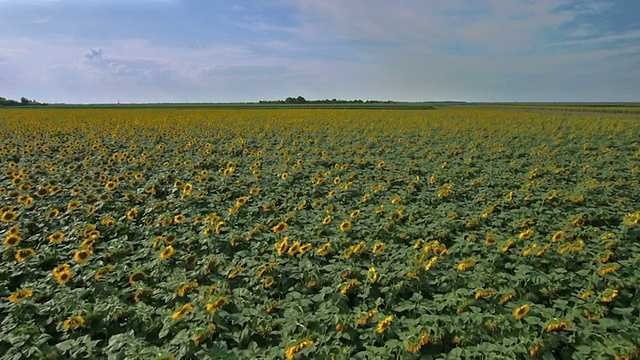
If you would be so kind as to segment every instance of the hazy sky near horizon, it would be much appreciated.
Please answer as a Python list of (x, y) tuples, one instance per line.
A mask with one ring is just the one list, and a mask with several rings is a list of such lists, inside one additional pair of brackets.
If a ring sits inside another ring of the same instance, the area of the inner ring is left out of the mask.
[(640, 101), (640, 1), (636, 0), (287, 0), (258, 1), (184, 0), (0, 0), (0, 96), (13, 99), (28, 98), (51, 103), (170, 102), (232, 102), (282, 99), (300, 95), (308, 99), (340, 98), (418, 101), (439, 100), (492, 101)]

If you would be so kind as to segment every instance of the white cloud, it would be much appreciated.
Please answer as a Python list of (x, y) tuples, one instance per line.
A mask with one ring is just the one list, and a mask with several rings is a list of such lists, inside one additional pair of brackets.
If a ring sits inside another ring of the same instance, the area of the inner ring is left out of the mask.
[(590, 44), (598, 44), (629, 40), (635, 40), (640, 39), (640, 30), (636, 30), (630, 31), (624, 33), (604, 36), (592, 38), (584, 39), (570, 40), (566, 41), (556, 42), (545, 44), (549, 47), (564, 46), (577, 45)]
[(87, 51), (84, 55), (85, 58), (90, 59), (101, 59), (103, 58), (102, 49), (98, 48), (97, 49), (91, 48), (89, 48), (88, 53)]

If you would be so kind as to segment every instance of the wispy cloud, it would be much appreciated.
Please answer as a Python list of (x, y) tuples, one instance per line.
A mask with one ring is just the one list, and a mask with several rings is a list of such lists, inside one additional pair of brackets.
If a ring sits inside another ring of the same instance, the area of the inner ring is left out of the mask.
[(630, 40), (640, 40), (640, 30), (635, 30), (627, 32), (624, 33), (604, 36), (564, 41), (555, 42), (544, 44), (548, 47), (569, 46), (573, 45), (596, 44), (610, 43), (614, 42)]

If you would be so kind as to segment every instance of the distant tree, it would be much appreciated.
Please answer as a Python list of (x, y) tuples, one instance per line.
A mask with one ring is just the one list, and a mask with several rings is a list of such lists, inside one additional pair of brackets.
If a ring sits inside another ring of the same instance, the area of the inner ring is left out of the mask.
[(21, 97), (20, 101), (22, 105), (27, 105), (29, 104), (29, 100), (25, 97)]
[(295, 103), (297, 103), (301, 104), (306, 103), (306, 99), (304, 97), (300, 96), (299, 96), (295, 99)]

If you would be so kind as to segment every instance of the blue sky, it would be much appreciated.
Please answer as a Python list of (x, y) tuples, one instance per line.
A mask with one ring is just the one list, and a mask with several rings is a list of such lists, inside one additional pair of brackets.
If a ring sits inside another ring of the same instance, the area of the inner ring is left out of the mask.
[(52, 103), (169, 102), (200, 102), (255, 101), (301, 95), (308, 99), (340, 98), (419, 101), (438, 100), (491, 101), (640, 101), (640, 0), (315, 0), (230, 1), (178, 0), (0, 0), (0, 96), (10, 98), (26, 97)]

